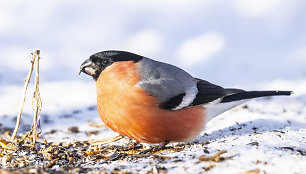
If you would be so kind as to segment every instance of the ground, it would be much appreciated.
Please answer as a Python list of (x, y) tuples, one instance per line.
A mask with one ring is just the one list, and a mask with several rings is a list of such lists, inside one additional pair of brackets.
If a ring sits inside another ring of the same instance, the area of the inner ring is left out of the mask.
[[(27, 143), (23, 142), (19, 143), (19, 149), (11, 150), (0, 149), (0, 171), (26, 171), (32, 173), (54, 172), (63, 173), (67, 172), (76, 173), (90, 172), (95, 173), (101, 172), (126, 173), (248, 173), (306, 173), (306, 108), (305, 95), (298, 95), (264, 98), (253, 100), (221, 115), (208, 122), (205, 130), (195, 141), (188, 143), (170, 143), (164, 151), (148, 155), (139, 155), (139, 150), (129, 151), (115, 150), (128, 144), (130, 140), (126, 138), (110, 144), (95, 146), (90, 146), (89, 142), (118, 135), (102, 124), (97, 112), (95, 104), (95, 92), (94, 85), (83, 82), (75, 82), (52, 82), (43, 84), (41, 88), (43, 107), (41, 118), (42, 132), (34, 150), (29, 148)], [(9, 140), (9, 136), (14, 127), (19, 100), (22, 92), (22, 86), (10, 86), (0, 88), (3, 94), (0, 98), (2, 105), (0, 111), (0, 135), (3, 140)], [(28, 95), (26, 106), (23, 114), (19, 132), (20, 136), (30, 129), (32, 124), (31, 95)], [(208, 158), (220, 151), (224, 154), (213, 158)], [(139, 149), (150, 147), (146, 144), (135, 146)], [(64, 87), (68, 85), (72, 86), (69, 90)]]

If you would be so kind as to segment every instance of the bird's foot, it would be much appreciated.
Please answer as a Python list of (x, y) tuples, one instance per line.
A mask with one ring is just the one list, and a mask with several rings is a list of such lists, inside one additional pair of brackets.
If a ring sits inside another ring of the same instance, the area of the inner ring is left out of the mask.
[(155, 153), (164, 149), (165, 149), (165, 146), (171, 141), (167, 140), (163, 142), (156, 146), (152, 146), (148, 149), (144, 150), (139, 153), (141, 155), (143, 155), (151, 153)]
[(138, 144), (140, 144), (140, 142), (131, 140), (130, 141), (126, 146), (117, 147), (117, 150), (120, 151), (124, 151), (135, 150), (141, 148), (142, 146), (137, 147)]

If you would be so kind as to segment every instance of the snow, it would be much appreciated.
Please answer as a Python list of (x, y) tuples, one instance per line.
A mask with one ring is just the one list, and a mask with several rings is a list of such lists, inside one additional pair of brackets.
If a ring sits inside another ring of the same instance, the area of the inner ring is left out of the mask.
[[(118, 169), (126, 171), (145, 173), (152, 170), (164, 168), (170, 173), (179, 173), (183, 172), (194, 173), (198, 173), (203, 171), (203, 167), (207, 168), (212, 165), (217, 165), (208, 171), (208, 173), (224, 173), (226, 168), (226, 173), (238, 173), (258, 169), (267, 173), (304, 173), (306, 170), (305, 144), (306, 145), (306, 104), (304, 96), (294, 95), (289, 97), (285, 96), (252, 100), (246, 104), (227, 112), (215, 118), (208, 122), (205, 129), (196, 141), (192, 143), (181, 152), (163, 151), (162, 155), (174, 158), (164, 161), (160, 161), (151, 157), (138, 160), (122, 161), (114, 161), (106, 163), (102, 161), (91, 164), (83, 164), (83, 167), (90, 167), (94, 170), (103, 169), (111, 170)], [(71, 142), (83, 140), (87, 140), (92, 141), (112, 137), (118, 135), (106, 127), (91, 127), (90, 123), (102, 124), (96, 109), (95, 102), (95, 92), (94, 83), (90, 83), (81, 81), (59, 81), (57, 82), (46, 82), (41, 85), (42, 100), (43, 102), (42, 127), (43, 132), (41, 136), (49, 142)], [(1, 107), (0, 111), (1, 123), (1, 128), (5, 127), (13, 128), (15, 123), (14, 117), (16, 117), (17, 107), (23, 87), (16, 85), (9, 85), (1, 88), (2, 95), (0, 97)], [(231, 158), (219, 163), (211, 162), (202, 162), (197, 159), (202, 155), (212, 155), (220, 150), (228, 150), (223, 156)], [(24, 112), (22, 117), (20, 133), (30, 129), (32, 118), (31, 103), (27, 101)], [(114, 143), (124, 145), (128, 143), (128, 139), (124, 139)], [(68, 129), (72, 127), (78, 127), (79, 133), (73, 133)], [(99, 131), (98, 134), (89, 135), (89, 131)], [(204, 149), (208, 150), (209, 154), (204, 153)], [(29, 101), (32, 96), (28, 96)], [(174, 145), (177, 143), (173, 143), (169, 145)]]
[[(33, 0), (28, 2), (4, 0), (0, 2), (0, 122), (0, 129), (13, 128), (23, 92), (23, 82), (29, 67), (29, 54), (37, 47), (41, 49), (41, 73), (40, 90), (43, 104), (42, 113), (42, 139), (46, 139), (50, 142), (72, 142), (78, 140), (97, 140), (118, 135), (106, 127), (91, 127), (91, 123), (102, 124), (96, 109), (96, 94), (95, 83), (86, 75), (77, 76), (80, 64), (92, 54), (99, 51), (111, 49), (131, 51), (157, 60), (173, 64), (181, 67), (195, 76), (226, 87), (235, 87), (250, 90), (293, 90), (295, 95), (252, 100), (211, 120), (197, 140), (189, 145), (181, 152), (163, 151), (162, 155), (175, 158), (162, 161), (151, 157), (137, 160), (104, 162), (100, 161), (93, 165), (87, 164), (83, 167), (90, 167), (94, 170), (117, 168), (135, 173), (144, 173), (164, 168), (170, 173), (200, 173), (210, 166), (216, 165), (206, 173), (239, 173), (257, 169), (264, 173), (306, 173), (306, 50), (305, 43), (306, 29), (304, 1), (297, 0), (287, 1), (252, 1), (248, 3), (241, 0), (229, 1), (221, 0), (215, 1), (205, 0), (179, 1), (174, 2), (161, 0), (144, 2), (137, 0), (104, 2), (100, 1), (62, 1), (58, 0), (43, 2)], [(31, 82), (21, 122), (20, 134), (30, 129), (33, 114), (31, 104), (33, 89)], [(232, 158), (219, 162), (202, 162), (197, 159), (202, 155), (211, 155), (220, 150), (228, 150), (223, 156)], [(123, 139), (114, 144), (125, 145), (129, 140)], [(79, 133), (70, 132), (70, 127), (78, 127)], [(98, 133), (89, 135), (89, 131), (98, 131)]]

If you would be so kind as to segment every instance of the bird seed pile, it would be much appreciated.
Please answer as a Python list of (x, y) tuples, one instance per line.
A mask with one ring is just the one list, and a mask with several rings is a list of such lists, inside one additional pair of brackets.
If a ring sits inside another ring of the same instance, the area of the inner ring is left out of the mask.
[[(131, 171), (126, 170), (123, 168), (115, 168), (111, 171), (91, 168), (97, 164), (106, 163), (117, 161), (118, 162), (131, 161), (136, 162), (144, 158), (150, 158), (158, 161), (162, 164), (170, 161), (181, 160), (175, 157), (161, 154), (161, 151), (154, 153), (141, 154), (146, 148), (141, 144), (129, 149), (124, 149), (124, 147), (116, 145), (91, 145), (87, 142), (61, 143), (49, 143), (45, 140), (42, 142), (38, 142), (33, 146), (32, 142), (17, 138), (16, 143), (10, 142), (0, 138), (1, 149), (0, 150), (0, 172), (15, 173), (21, 172), (30, 173), (85, 173), (89, 172), (104, 173), (130, 173)], [(227, 151), (220, 151), (212, 156), (200, 156), (198, 161), (208, 161), (219, 162), (233, 157), (220, 157)], [(189, 144), (177, 144), (168, 146), (162, 151), (175, 152), (179, 152), (191, 146)], [(167, 173), (167, 169), (163, 168), (155, 168), (158, 172)], [(204, 170), (209, 170), (215, 166), (212, 165)], [(200, 144), (205, 146), (205, 143)]]

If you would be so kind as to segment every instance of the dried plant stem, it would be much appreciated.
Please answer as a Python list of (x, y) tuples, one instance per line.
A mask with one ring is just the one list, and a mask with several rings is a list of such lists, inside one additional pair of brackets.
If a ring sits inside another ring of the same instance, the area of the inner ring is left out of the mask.
[(22, 98), (22, 102), (20, 106), (18, 114), (15, 128), (11, 138), (11, 140), (12, 142), (15, 138), (20, 124), (21, 114), (22, 116), (23, 107), (25, 102), (27, 89), (29, 83), (33, 70), (35, 60), (35, 56), (33, 55), (31, 59), (31, 64), (30, 69), (25, 80), (24, 91), (23, 97)]
[(39, 87), (39, 68), (40, 50), (36, 49), (32, 55), (31, 62), (30, 70), (29, 71), (27, 77), (25, 81), (23, 98), (19, 111), (16, 124), (11, 140), (12, 142), (15, 138), (20, 124), (20, 121), (26, 97), (27, 88), (33, 71), (34, 65), (36, 65), (35, 84), (35, 89), (33, 95), (32, 101), (32, 105), (34, 112), (33, 120), (32, 129), (30, 132), (26, 133), (25, 138), (29, 138), (33, 140), (33, 145), (34, 145), (39, 134), (36, 133), (37, 128), (40, 128), (40, 119), (42, 103), (40, 96)]
[(37, 128), (38, 126), (39, 128), (40, 116), (42, 103), (41, 101), (39, 89), (39, 66), (40, 52), (39, 50), (35, 50), (34, 55), (36, 57), (35, 61), (36, 65), (35, 84), (35, 90), (33, 95), (32, 106), (33, 106), (34, 114), (32, 128), (33, 144), (35, 144), (37, 136), (38, 136), (36, 132)]
[(119, 135), (117, 136), (101, 140), (90, 142), (89, 142), (91, 145), (95, 145), (106, 144), (117, 141), (123, 138), (124, 137)]
[(217, 152), (212, 156), (207, 156), (209, 157), (205, 156), (200, 156), (199, 159), (201, 161), (211, 161), (218, 162), (223, 160), (225, 158), (219, 157), (223, 154), (228, 152), (226, 150), (222, 150)]

